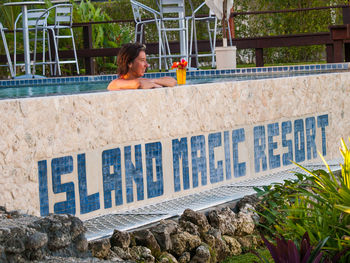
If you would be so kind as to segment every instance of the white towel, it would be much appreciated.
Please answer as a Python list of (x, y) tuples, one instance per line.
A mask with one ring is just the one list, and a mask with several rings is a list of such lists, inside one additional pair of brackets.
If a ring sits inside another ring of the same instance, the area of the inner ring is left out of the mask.
[[(216, 15), (218, 19), (222, 19), (223, 13), (223, 0), (205, 0), (206, 5), (207, 5), (212, 12)], [(232, 8), (233, 4), (233, 0), (227, 0), (227, 16), (225, 17), (229, 17), (231, 8)]]

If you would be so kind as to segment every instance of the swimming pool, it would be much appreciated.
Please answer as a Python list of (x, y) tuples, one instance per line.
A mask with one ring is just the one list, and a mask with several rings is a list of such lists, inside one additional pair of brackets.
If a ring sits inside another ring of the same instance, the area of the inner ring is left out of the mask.
[[(21, 80), (0, 81), (0, 99), (47, 96), (97, 92), (106, 91), (107, 86), (110, 81), (116, 78), (116, 75), (106, 75), (104, 76), (93, 76), (73, 77)], [(296, 76), (320, 74), (348, 70), (348, 63), (339, 63), (337, 64), (303, 65), (297, 66), (268, 67), (260, 68), (248, 68), (225, 70), (211, 70), (189, 71), (186, 84), (191, 85), (220, 82), (253, 80), (262, 79), (292, 77)], [(146, 73), (144, 77), (153, 78), (164, 76), (171, 76), (175, 77), (175, 72), (166, 72), (162, 73)]]

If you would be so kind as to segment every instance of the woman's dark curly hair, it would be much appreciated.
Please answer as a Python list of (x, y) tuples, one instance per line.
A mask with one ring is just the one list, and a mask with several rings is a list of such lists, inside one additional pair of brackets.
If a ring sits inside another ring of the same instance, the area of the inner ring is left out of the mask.
[(119, 75), (123, 75), (127, 74), (129, 69), (128, 65), (138, 56), (141, 51), (145, 51), (146, 49), (145, 45), (138, 43), (130, 43), (123, 45), (119, 52), (117, 56), (117, 63), (118, 67), (117, 72)]

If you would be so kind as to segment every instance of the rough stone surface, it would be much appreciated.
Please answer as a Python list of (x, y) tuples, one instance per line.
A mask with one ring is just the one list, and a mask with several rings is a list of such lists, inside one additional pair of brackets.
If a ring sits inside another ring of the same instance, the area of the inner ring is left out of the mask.
[(115, 246), (110, 249), (119, 257), (124, 260), (131, 260), (132, 256), (130, 254), (130, 248), (124, 249), (120, 247)]
[(168, 251), (172, 249), (171, 234), (176, 233), (179, 226), (175, 221), (169, 220), (161, 220), (160, 223), (150, 229), (156, 239), (162, 250)]
[(223, 238), (227, 245), (230, 251), (230, 254), (233, 255), (237, 255), (241, 254), (242, 250), (241, 248), (241, 244), (234, 238), (230, 236), (225, 236), (224, 234)]
[(171, 236), (172, 245), (172, 249), (169, 251), (176, 256), (178, 256), (182, 255), (185, 251), (189, 251), (190, 252), (196, 248), (201, 244), (201, 240), (197, 235), (193, 235), (189, 233), (184, 231), (185, 232), (180, 232)]
[(91, 250), (92, 254), (92, 256), (102, 259), (107, 259), (110, 253), (110, 251), (111, 245), (109, 240), (107, 239), (102, 239), (104, 240), (100, 240), (92, 242), (89, 243), (89, 249)]
[(227, 235), (234, 236), (237, 227), (235, 223), (236, 215), (230, 208), (225, 208), (221, 211), (213, 210), (208, 213), (209, 223), (210, 221), (211, 226), (220, 230), (222, 234)]
[(179, 220), (180, 221), (188, 221), (198, 226), (198, 230), (200, 233), (204, 233), (208, 231), (210, 227), (210, 226), (206, 217), (203, 213), (197, 212), (190, 209), (186, 209), (181, 216)]
[(145, 247), (141, 246), (135, 246), (130, 249), (130, 253), (132, 257), (133, 260), (140, 262), (150, 263), (154, 263), (155, 262), (155, 258), (154, 257), (151, 253), (151, 250)]
[(163, 220), (149, 228), (140, 229), (129, 232), (115, 230), (113, 235), (109, 238), (88, 242), (84, 234), (86, 230), (82, 221), (75, 217), (68, 215), (52, 215), (42, 218), (24, 215), (19, 211), (8, 212), (0, 206), (0, 262), (25, 262), (29, 261), (38, 262), (118, 262), (124, 261), (153, 263), (157, 261), (163, 263), (190, 263), (220, 262), (232, 255), (236, 255), (248, 250), (257, 248), (261, 243), (254, 230), (254, 222), (250, 204), (246, 203), (242, 206), (240, 212), (236, 215), (229, 206), (219, 210), (213, 210), (208, 212), (209, 223), (204, 213), (187, 209), (179, 219), (179, 223), (173, 220)]
[(171, 254), (167, 252), (163, 252), (160, 256), (159, 259), (159, 263), (178, 263), (178, 260)]
[(237, 217), (236, 222), (237, 228), (235, 233), (238, 237), (239, 236), (249, 235), (253, 233), (255, 228), (255, 224), (251, 214), (247, 214), (240, 212)]
[(112, 237), (110, 239), (110, 243), (112, 247), (117, 246), (123, 248), (128, 248), (130, 244), (130, 236), (128, 232), (124, 231), (114, 230)]
[(211, 261), (211, 257), (210, 252), (208, 247), (204, 245), (202, 245), (197, 248), (194, 256), (191, 260), (190, 262), (193, 263), (209, 263)]
[(152, 252), (153, 255), (159, 255), (161, 251), (161, 249), (156, 239), (153, 234), (149, 229), (144, 229), (146, 230), (142, 230), (136, 231), (131, 234), (135, 241), (136, 245), (140, 246), (144, 246), (150, 248)]
[(181, 263), (186, 263), (190, 262), (191, 258), (191, 254), (189, 252), (185, 252), (178, 258), (178, 262)]

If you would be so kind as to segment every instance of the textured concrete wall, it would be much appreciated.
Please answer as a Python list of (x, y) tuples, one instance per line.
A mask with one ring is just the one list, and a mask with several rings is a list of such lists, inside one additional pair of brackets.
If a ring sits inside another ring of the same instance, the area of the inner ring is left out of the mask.
[[(40, 214), (40, 209), (48, 209), (53, 212), (58, 201), (64, 202), (68, 197), (65, 190), (54, 189), (51, 176), (52, 159), (72, 155), (72, 175), (64, 176), (64, 171), (60, 173), (60, 185), (71, 182), (75, 183), (75, 198), (79, 199), (80, 184), (76, 178), (76, 162), (79, 154), (86, 153), (86, 166), (88, 181), (88, 191), (85, 196), (99, 191), (102, 197), (100, 172), (101, 164), (94, 161), (94, 154), (100, 162), (101, 154), (104, 150), (119, 147), (124, 154), (125, 146), (141, 145), (144, 153), (145, 143), (162, 142), (165, 167), (172, 161), (171, 153), (164, 153), (172, 148), (167, 146), (173, 139), (192, 138), (191, 136), (204, 135), (206, 139), (210, 133), (230, 131), (240, 128), (246, 128), (245, 142), (239, 145), (242, 160), (247, 156), (253, 158), (256, 150), (253, 131), (257, 126), (278, 123), (280, 129), (283, 122), (295, 123), (295, 120), (310, 118), (315, 119), (317, 151), (322, 149), (321, 128), (317, 125), (318, 116), (327, 115), (329, 124), (325, 127), (327, 154), (326, 159), (339, 158), (339, 140), (342, 136), (347, 139), (350, 134), (350, 73), (334, 73), (328, 74), (287, 78), (182, 86), (178, 87), (149, 90), (106, 92), (76, 95), (4, 100), (0, 100), (0, 190), (0, 203), (10, 209), (22, 209), (36, 215)], [(174, 191), (173, 174), (167, 174), (173, 171), (172, 166), (163, 170), (165, 193), (157, 198), (143, 200), (140, 205), (163, 200), (177, 195)], [(41, 188), (45, 193), (40, 197), (49, 199), (49, 203), (39, 202), (38, 163), (45, 164), (47, 169), (47, 189)], [(215, 167), (219, 167), (218, 160), (224, 159), (223, 144), (215, 147)], [(274, 154), (282, 156), (286, 149), (281, 146), (280, 135), (275, 137), (276, 147)], [(247, 177), (254, 177), (254, 162), (247, 164)], [(189, 190), (194, 191), (216, 186), (215, 183)], [(139, 205), (125, 202), (125, 193), (123, 193), (125, 209)], [(102, 200), (101, 208), (90, 215), (105, 213)], [(120, 209), (113, 203), (113, 207), (107, 211), (114, 211)], [(265, 173), (272, 172), (270, 163)], [(179, 195), (190, 193), (181, 191)], [(146, 182), (146, 170), (143, 178)], [(157, 181), (156, 174), (153, 179)]]

